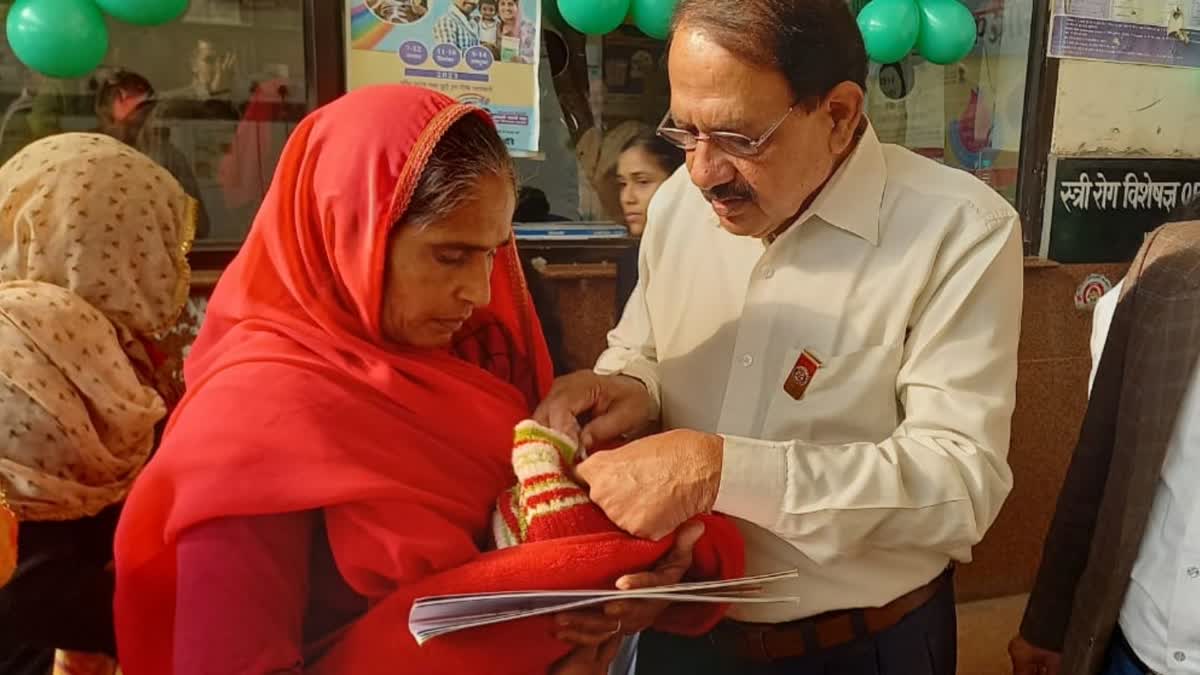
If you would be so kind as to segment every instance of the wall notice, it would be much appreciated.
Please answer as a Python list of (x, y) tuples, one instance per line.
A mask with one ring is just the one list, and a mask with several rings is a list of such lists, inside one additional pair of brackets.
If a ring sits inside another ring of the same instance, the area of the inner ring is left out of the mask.
[(351, 89), (374, 84), (403, 83), (439, 90), (462, 102), (486, 108), (492, 115), (505, 142), (514, 156), (530, 156), (539, 152), (540, 114), (538, 75), (540, 60), (541, 0), (346, 0), (346, 64), (347, 86)]
[(1200, 67), (1200, 3), (1195, 0), (1056, 0), (1049, 44), (1049, 56), (1059, 57), (1192, 68)]

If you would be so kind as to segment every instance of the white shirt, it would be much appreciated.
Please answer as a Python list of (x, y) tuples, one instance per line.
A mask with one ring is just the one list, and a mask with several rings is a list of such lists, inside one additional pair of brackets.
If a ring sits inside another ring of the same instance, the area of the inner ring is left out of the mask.
[(498, 34), (500, 27), (500, 20), (493, 18), (490, 24), (481, 18), (478, 22), (479, 39), (481, 43), (490, 44), (498, 44)]
[[(1200, 369), (1196, 369), (1184, 398), (1167, 452), (1148, 522), (1121, 611), (1119, 623), (1132, 648), (1149, 668), (1164, 675), (1200, 675)], [(1118, 284), (1103, 297), (1094, 310), (1092, 341), (1093, 365), (1098, 364), (1122, 285)]]
[[(735, 607), (730, 615), (745, 621), (784, 622), (830, 610), (882, 605), (934, 579), (952, 559), (964, 561), (995, 518), (1012, 485), (1007, 455), (1014, 398), (1023, 274), (1020, 230), (1016, 213), (1000, 196), (971, 176), (878, 141), (869, 128), (856, 149), (798, 221), (771, 244), (725, 232), (683, 167), (664, 184), (651, 201), (639, 264), (639, 283), (596, 368), (601, 373), (623, 372), (646, 382), (660, 408), (664, 428), (690, 428), (724, 435), (726, 449), (716, 510), (736, 517), (746, 538), (748, 573), (798, 568), (802, 577), (773, 589), (805, 599), (796, 603)], [(784, 382), (805, 349), (824, 362), (800, 401), (784, 393)]]

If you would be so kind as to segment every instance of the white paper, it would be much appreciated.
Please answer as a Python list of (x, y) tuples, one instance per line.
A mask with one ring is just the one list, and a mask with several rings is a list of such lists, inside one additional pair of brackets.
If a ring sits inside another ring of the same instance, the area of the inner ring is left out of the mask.
[(775, 573), (722, 581), (692, 582), (654, 588), (624, 591), (571, 590), (506, 592), (424, 597), (414, 602), (409, 619), (409, 630), (418, 643), (422, 644), (436, 637), (467, 629), (594, 606), (616, 600), (639, 599), (656, 599), (674, 602), (724, 603), (734, 604), (755, 603), (759, 604), (797, 601), (794, 596), (771, 595), (762, 588), (778, 581), (798, 577), (798, 570), (789, 570)]

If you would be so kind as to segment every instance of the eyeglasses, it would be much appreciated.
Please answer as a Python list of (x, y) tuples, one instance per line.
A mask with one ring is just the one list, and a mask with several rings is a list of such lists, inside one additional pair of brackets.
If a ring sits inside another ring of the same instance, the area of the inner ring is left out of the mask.
[(656, 130), (657, 135), (673, 145), (686, 151), (694, 150), (700, 141), (710, 141), (725, 152), (740, 157), (750, 157), (758, 155), (764, 146), (797, 106), (793, 105), (758, 138), (754, 139), (738, 133), (722, 131), (716, 131), (706, 134), (694, 132), (665, 125), (671, 120), (669, 110)]

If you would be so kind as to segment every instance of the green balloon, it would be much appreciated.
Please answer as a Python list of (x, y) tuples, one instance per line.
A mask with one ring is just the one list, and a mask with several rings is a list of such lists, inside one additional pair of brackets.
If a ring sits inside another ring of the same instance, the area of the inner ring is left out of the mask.
[(871, 59), (877, 62), (886, 64), (898, 62), (905, 58), (917, 42), (920, 29), (920, 16), (916, 2), (912, 0), (871, 0), (858, 15), (857, 22), (865, 44), (866, 50)]
[(917, 44), (917, 50), (924, 58), (933, 63), (941, 65), (947, 65), (955, 63), (967, 56), (974, 48), (977, 36), (975, 18), (969, 9), (957, 0), (918, 0), (921, 18), (921, 24)]
[(6, 35), (13, 51), (22, 62), (33, 70), (53, 78), (77, 78), (86, 75), (102, 63), (109, 46), (109, 36), (103, 15), (93, 0), (17, 0), (9, 11), (6, 22)]
[(592, 35), (602, 35), (613, 31), (622, 24), (630, 8), (630, 0), (558, 0), (558, 8), (564, 20), (572, 27), (582, 33)]
[(154, 26), (164, 24), (179, 18), (188, 8), (189, 0), (95, 0), (102, 10), (116, 19), (132, 24), (146, 26)]
[(632, 0), (630, 13), (634, 23), (644, 34), (657, 39), (666, 39), (669, 34), (671, 20), (678, 0)]

